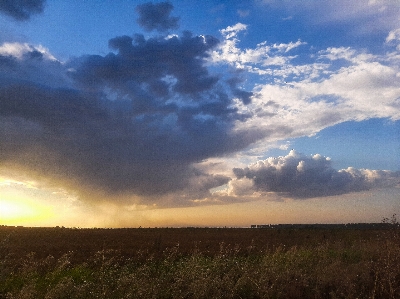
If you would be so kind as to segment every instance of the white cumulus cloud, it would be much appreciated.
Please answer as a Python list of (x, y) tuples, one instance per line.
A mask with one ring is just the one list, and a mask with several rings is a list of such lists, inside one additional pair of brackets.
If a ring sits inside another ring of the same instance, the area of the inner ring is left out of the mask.
[(294, 198), (306, 198), (330, 196), (362, 191), (382, 187), (393, 187), (397, 185), (400, 177), (400, 173), (382, 170), (357, 169), (350, 167), (346, 169), (336, 170), (331, 166), (331, 159), (318, 154), (307, 156), (292, 150), (287, 156), (271, 157), (251, 164), (243, 168), (233, 168), (237, 179), (230, 182), (230, 187), (231, 195), (236, 191), (238, 195), (259, 192), (272, 192), (280, 194), (283, 196)]

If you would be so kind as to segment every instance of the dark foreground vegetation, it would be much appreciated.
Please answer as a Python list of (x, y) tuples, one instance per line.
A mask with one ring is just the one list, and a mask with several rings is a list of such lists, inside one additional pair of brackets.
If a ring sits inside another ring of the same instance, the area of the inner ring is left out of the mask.
[(386, 225), (358, 227), (354, 226), (346, 227), (324, 226), (257, 228), (220, 228), (92, 229), (0, 227), (0, 298), (188, 298), (400, 298), (400, 234), (397, 220)]

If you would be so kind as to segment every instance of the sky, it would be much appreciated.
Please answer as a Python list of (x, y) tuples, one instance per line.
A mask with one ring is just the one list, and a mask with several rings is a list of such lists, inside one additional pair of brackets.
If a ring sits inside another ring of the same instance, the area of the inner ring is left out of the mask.
[(252, 224), (377, 222), (400, 212), (400, 3), (395, 0), (354, 0), (288, 1), (284, 0), (214, 1), (187, 0), (162, 2), (123, 0), (105, 1), (19, 0), (0, 2), (0, 187), (0, 224), (32, 226), (113, 227), (248, 226)]

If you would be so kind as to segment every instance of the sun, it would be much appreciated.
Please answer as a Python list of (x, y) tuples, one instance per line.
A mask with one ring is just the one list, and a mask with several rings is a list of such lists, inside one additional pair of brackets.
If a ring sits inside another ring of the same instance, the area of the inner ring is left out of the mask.
[(36, 221), (41, 220), (48, 218), (52, 215), (52, 208), (41, 205), (35, 204), (34, 202), (24, 199), (15, 199), (11, 200), (5, 199), (0, 198), (0, 224), (7, 225), (28, 225)]

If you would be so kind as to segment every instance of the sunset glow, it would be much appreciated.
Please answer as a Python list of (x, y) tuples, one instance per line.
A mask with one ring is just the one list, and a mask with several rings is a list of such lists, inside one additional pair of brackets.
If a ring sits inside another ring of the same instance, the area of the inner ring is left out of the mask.
[(251, 223), (310, 223), (375, 222), (400, 212), (400, 5), (397, 1), (383, 0), (280, 1), (276, 0), (217, 1), (100, 1), (94, 5), (92, 1), (35, 0), (0, 3), (0, 224), (91, 227), (186, 226), (245, 226)]
[(53, 216), (53, 210), (49, 207), (38, 205), (37, 202), (27, 200), (15, 199), (0, 199), (0, 217), (2, 224), (11, 225), (34, 225), (35, 223), (39, 223)]

